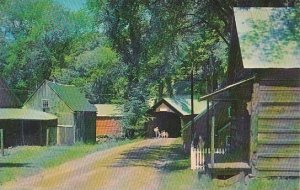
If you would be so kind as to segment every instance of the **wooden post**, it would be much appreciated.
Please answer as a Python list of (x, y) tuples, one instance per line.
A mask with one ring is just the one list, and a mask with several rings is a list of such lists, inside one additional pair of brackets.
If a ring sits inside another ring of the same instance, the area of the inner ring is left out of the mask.
[(62, 128), (58, 126), (57, 129), (57, 144), (60, 145), (61, 145), (61, 141), (60, 132), (60, 128)]
[(214, 145), (214, 138), (215, 122), (215, 117), (213, 113), (212, 117), (212, 121), (211, 134), (211, 165), (213, 169), (214, 165), (214, 152), (215, 154)]
[(209, 147), (209, 143), (208, 145), (209, 141), (209, 138), (210, 140), (209, 135), (210, 124), (209, 119), (210, 121), (209, 114), (209, 99), (207, 99), (207, 115), (206, 120), (207, 124), (207, 128), (206, 135), (207, 133), (206, 137), (207, 136), (206, 142), (204, 146), (207, 148)]
[(40, 127), (40, 144), (42, 147), (43, 143), (43, 141), (42, 138), (43, 140), (42, 135), (42, 123), (43, 122), (39, 121)]
[(3, 132), (4, 132), (3, 129), (0, 129), (0, 139), (1, 153), (3, 157), (4, 155), (4, 142), (3, 135), (4, 137)]
[(24, 129), (23, 120), (21, 122), (21, 129), (22, 141), (22, 145), (25, 145), (24, 133)]
[(47, 127), (46, 130), (46, 146), (50, 145), (49, 144), (49, 127)]

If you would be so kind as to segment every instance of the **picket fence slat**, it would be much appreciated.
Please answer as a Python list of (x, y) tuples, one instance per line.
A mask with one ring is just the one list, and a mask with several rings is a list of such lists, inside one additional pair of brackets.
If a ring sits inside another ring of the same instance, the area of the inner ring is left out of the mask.
[[(201, 147), (199, 144), (196, 148), (191, 145), (191, 169), (194, 170), (204, 170), (204, 167), (205, 159), (211, 152), (210, 148), (207, 148)], [(215, 154), (219, 154), (224, 155), (227, 151), (226, 149), (222, 148), (215, 148)]]

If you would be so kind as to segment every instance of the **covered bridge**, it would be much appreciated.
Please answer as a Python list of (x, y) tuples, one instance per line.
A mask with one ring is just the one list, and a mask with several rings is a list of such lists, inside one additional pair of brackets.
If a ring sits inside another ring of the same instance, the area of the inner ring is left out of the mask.
[(206, 101), (201, 102), (194, 98), (194, 115), (192, 115), (191, 106), (191, 98), (187, 98), (186, 96), (176, 96), (171, 98), (163, 98), (152, 107), (149, 111), (153, 117), (152, 121), (148, 123), (148, 136), (151, 137), (155, 136), (153, 129), (158, 126), (159, 130), (164, 130), (169, 133), (169, 137), (177, 137), (181, 136), (182, 127), (186, 124), (194, 117), (198, 114), (202, 113), (206, 108)]

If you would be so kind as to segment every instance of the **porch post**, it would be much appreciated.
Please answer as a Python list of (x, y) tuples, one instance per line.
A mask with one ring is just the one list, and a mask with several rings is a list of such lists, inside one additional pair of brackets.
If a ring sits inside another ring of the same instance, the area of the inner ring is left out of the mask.
[(214, 105), (211, 106), (213, 106), (212, 117), (211, 133), (211, 152), (210, 150), (211, 154), (211, 165), (213, 169), (214, 166), (214, 155), (215, 151), (214, 146), (214, 138), (215, 122), (214, 107)]
[(209, 115), (209, 99), (207, 99), (207, 111), (206, 122), (207, 128), (206, 126), (207, 131), (206, 132), (206, 136), (207, 138), (204, 146), (207, 148), (209, 148), (209, 143), (208, 145), (209, 142), (210, 137), (209, 139), (209, 137), (210, 133), (209, 135), (209, 130), (210, 126), (209, 128), (210, 123), (209, 120), (210, 120)]

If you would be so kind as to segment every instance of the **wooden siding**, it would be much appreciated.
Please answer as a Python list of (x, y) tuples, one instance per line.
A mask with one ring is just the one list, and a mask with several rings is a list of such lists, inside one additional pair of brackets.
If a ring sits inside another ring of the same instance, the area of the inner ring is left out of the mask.
[(300, 88), (298, 87), (274, 86), (260, 85), (256, 83), (254, 86), (252, 101), (248, 106), (248, 108), (252, 114), (251, 119), (251, 150), (252, 155), (255, 150), (257, 154), (257, 163), (253, 172), (259, 176), (300, 176), (300, 98)]
[(74, 119), (74, 116), (72, 110), (58, 97), (56, 93), (51, 90), (46, 84), (47, 83), (43, 83), (42, 85), (25, 104), (24, 107), (33, 109), (41, 111), (43, 111), (42, 104), (42, 99), (48, 99), (49, 101), (49, 108), (50, 109), (45, 112), (51, 113), (57, 116), (58, 118), (57, 140), (57, 144), (73, 144), (75, 141)]
[(96, 136), (112, 135), (116, 136), (120, 135), (121, 131), (122, 131), (120, 118), (116, 117), (97, 117), (96, 124)]
[(96, 112), (75, 112), (75, 127), (76, 125), (75, 137), (76, 141), (80, 141), (90, 143), (95, 143), (96, 141)]

